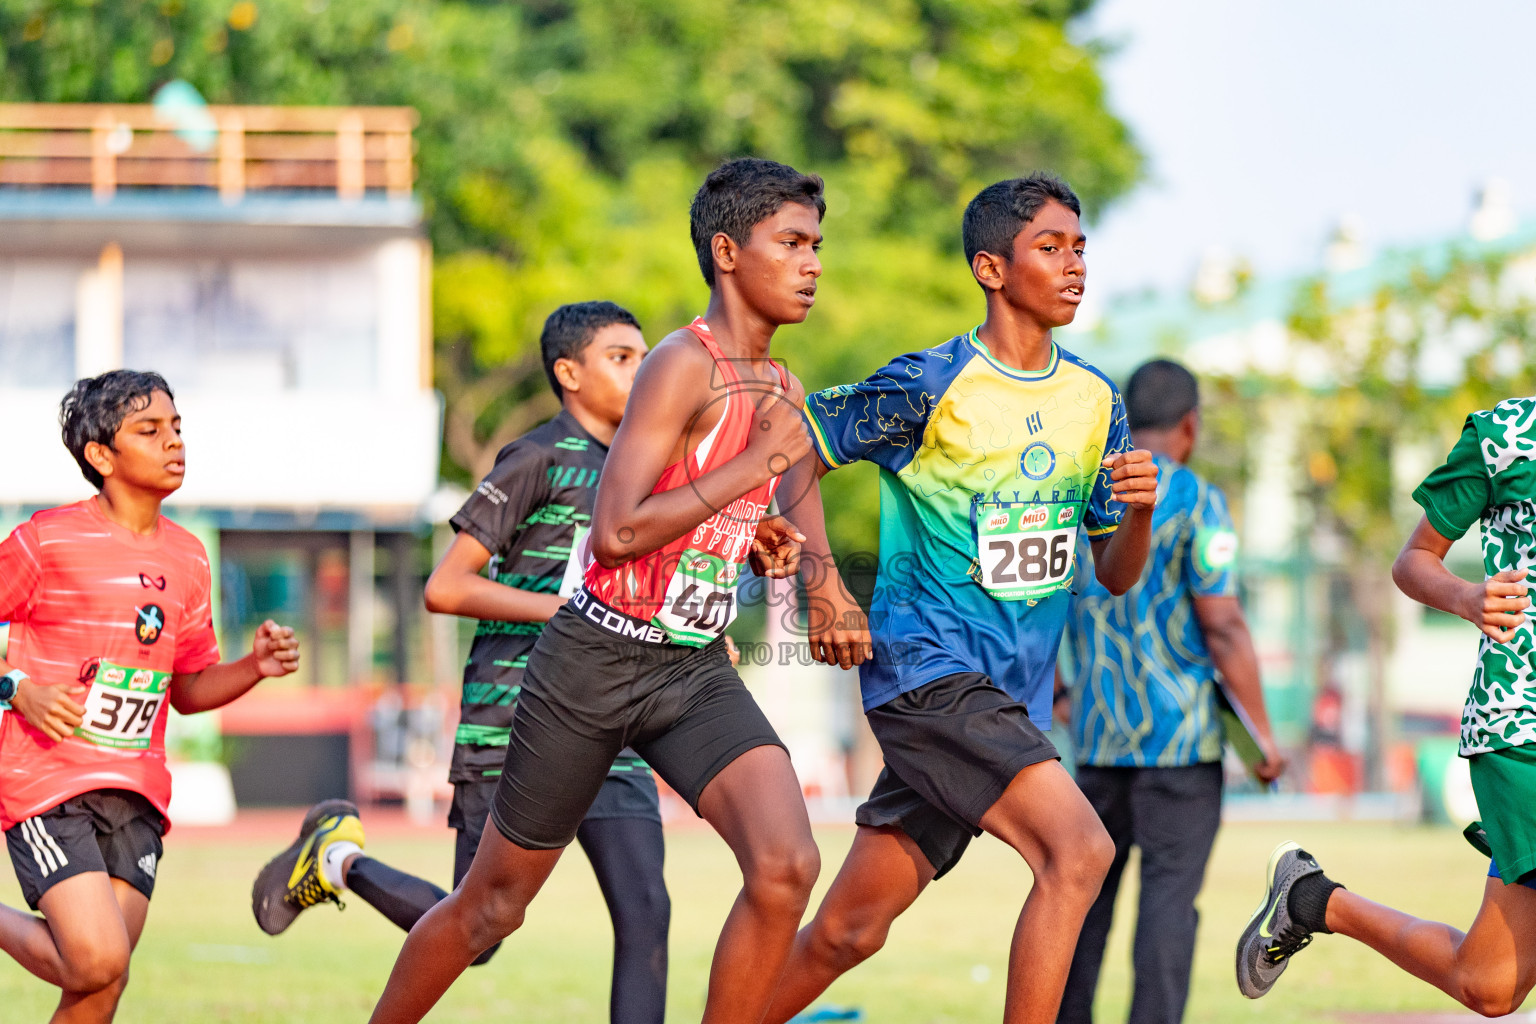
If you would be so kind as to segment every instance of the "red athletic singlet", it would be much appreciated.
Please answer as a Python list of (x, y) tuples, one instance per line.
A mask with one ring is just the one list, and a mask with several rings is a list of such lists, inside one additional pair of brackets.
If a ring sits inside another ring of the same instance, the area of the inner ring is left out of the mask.
[[(605, 569), (595, 560), (588, 560), (583, 583), (594, 597), (616, 610), (659, 627), (673, 642), (700, 647), (718, 638), (737, 614), (736, 589), (758, 526), (773, 497), (780, 478), (776, 476), (715, 513), (692, 532), (643, 557), (613, 569)], [(713, 358), (721, 379), (725, 406), (717, 425), (679, 461), (665, 468), (653, 489), (653, 494), (681, 487), (730, 460), (745, 449), (762, 390), (743, 382), (731, 360), (725, 358), (702, 317), (688, 326)], [(788, 391), (788, 377), (776, 363), (781, 387)]]
[(194, 536), (162, 516), (154, 536), (142, 537), (108, 520), (94, 498), (37, 513), (0, 544), (0, 621), (11, 621), (6, 661), (29, 674), (32, 685), (87, 686), (85, 720), (72, 737), (54, 742), (12, 710), (0, 715), (0, 828), (6, 828), (79, 794), (98, 789), (124, 789), (140, 793), (165, 815), (172, 788), (165, 762), (166, 705), (171, 674), (200, 672), (220, 659), (212, 622), (210, 565), (202, 545)]

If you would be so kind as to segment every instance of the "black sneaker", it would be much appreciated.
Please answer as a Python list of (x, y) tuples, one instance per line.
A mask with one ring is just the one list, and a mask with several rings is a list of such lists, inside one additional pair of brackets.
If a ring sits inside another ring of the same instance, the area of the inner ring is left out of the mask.
[(304, 817), (298, 836), (293, 843), (264, 866), (252, 887), (252, 909), (258, 924), (268, 935), (276, 935), (285, 930), (302, 911), (321, 902), (341, 903), (337, 892), (326, 879), (322, 865), (325, 848), (336, 840), (349, 840), (361, 847), (365, 842), (357, 806), (348, 800), (333, 799), (316, 804)]
[(1236, 952), (1236, 975), (1238, 987), (1245, 997), (1256, 999), (1266, 994), (1284, 971), (1291, 956), (1312, 942), (1312, 933), (1296, 923), (1289, 911), (1289, 893), (1297, 880), (1323, 871), (1316, 861), (1295, 843), (1287, 842), (1276, 848), (1269, 859), (1267, 890), (1264, 898), (1240, 936)]

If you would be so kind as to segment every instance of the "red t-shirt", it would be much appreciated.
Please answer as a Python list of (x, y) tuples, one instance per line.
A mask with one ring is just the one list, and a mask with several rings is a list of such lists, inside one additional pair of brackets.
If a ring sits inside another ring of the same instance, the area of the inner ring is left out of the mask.
[(165, 816), (172, 785), (165, 763), (164, 733), (170, 675), (199, 672), (220, 660), (211, 615), (211, 570), (204, 547), (194, 536), (162, 516), (154, 536), (140, 536), (106, 519), (95, 497), (74, 504), (38, 512), (0, 544), (0, 621), (11, 621), (7, 662), (28, 673), (34, 685), (88, 686), (85, 721), (72, 737), (55, 743), (13, 711), (0, 716), (0, 828), (5, 829), (86, 791), (122, 788), (142, 794)]

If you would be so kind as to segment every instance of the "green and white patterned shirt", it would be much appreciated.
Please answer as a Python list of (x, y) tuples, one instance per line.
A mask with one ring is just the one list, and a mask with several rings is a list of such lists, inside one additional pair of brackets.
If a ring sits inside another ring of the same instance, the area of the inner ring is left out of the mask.
[[(1431, 525), (1447, 539), (1459, 539), (1474, 522), (1481, 521), (1485, 579), (1505, 570), (1536, 568), (1536, 397), (1506, 399), (1491, 410), (1471, 414), (1444, 465), (1433, 471), (1413, 493)], [(1484, 634), (1461, 725), (1460, 754), (1465, 757), (1505, 748), (1536, 745), (1536, 608), (1532, 608), (1511, 642), (1500, 644)]]

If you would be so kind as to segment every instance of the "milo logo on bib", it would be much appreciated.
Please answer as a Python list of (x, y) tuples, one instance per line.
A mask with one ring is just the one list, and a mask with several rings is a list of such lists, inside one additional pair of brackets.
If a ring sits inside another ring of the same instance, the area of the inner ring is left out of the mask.
[(98, 665), (85, 701), (85, 715), (82, 724), (75, 729), (75, 735), (98, 745), (122, 749), (149, 749), (153, 728), (169, 687), (171, 673), (118, 665), (102, 659)]
[(997, 600), (1034, 600), (1047, 596), (1068, 585), (1072, 580), (1076, 536), (1082, 509), (1080, 502), (1030, 504), (978, 504), (977, 509), (977, 581)]

